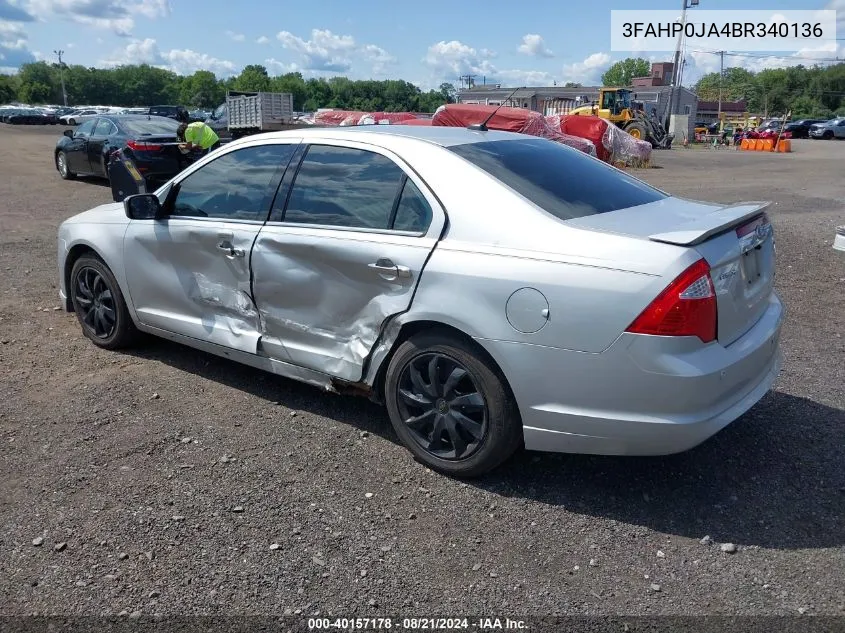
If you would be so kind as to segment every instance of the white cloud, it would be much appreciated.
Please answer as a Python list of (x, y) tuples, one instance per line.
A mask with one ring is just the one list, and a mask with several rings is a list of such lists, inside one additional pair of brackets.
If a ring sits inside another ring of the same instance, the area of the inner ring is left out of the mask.
[[(833, 58), (845, 56), (845, 46), (832, 41), (813, 47), (804, 48), (790, 55), (785, 53), (780, 55), (745, 54), (725, 55), (724, 68), (739, 67), (756, 73), (768, 69), (795, 67), (799, 65), (812, 66), (817, 63), (825, 64), (821, 61), (815, 63), (815, 59), (828, 60)], [(687, 54), (687, 64), (684, 74), (684, 85), (692, 85), (703, 75), (711, 73), (718, 73), (720, 68), (720, 58), (718, 54), (698, 51), (692, 51)]]
[(472, 47), (457, 40), (453, 40), (448, 42), (444, 41), (437, 42), (429, 47), (423, 62), (438, 74), (456, 80), (458, 76), (467, 74), (488, 75), (494, 74), (495, 69), (490, 60), (494, 55), (491, 51), (484, 49), (479, 51)]
[(515, 87), (520, 86), (551, 86), (556, 78), (550, 73), (543, 71), (521, 70), (498, 70), (495, 77), (508, 85)]
[(16, 69), (21, 65), (28, 62), (37, 61), (34, 53), (29, 50), (27, 33), (20, 22), (15, 22), (0, 20), (0, 61), (3, 67)]
[(262, 35), (256, 39), (256, 43), (259, 44), (266, 44), (270, 41), (268, 37)]
[(595, 85), (599, 83), (601, 75), (611, 63), (611, 57), (608, 53), (598, 52), (590, 55), (580, 62), (565, 65), (562, 70), (563, 82), (573, 82), (580, 83), (584, 85)]
[(227, 76), (235, 74), (237, 68), (233, 62), (216, 58), (204, 53), (200, 53), (189, 49), (174, 49), (164, 52), (160, 51), (156, 39), (146, 38), (142, 40), (133, 40), (125, 47), (106, 59), (100, 61), (99, 65), (106, 67), (113, 67), (123, 65), (144, 63), (167, 69), (182, 75), (192, 74), (198, 70), (208, 70), (218, 75)]
[(291, 65), (280, 62), (285, 67), (294, 67), (299, 71), (323, 72), (348, 73), (356, 62), (365, 61), (371, 64), (371, 72), (376, 75), (385, 74), (389, 66), (396, 62), (396, 58), (384, 49), (374, 44), (359, 45), (351, 35), (338, 35), (329, 30), (313, 29), (310, 34), (310, 39), (304, 39), (287, 31), (281, 31), (276, 36), (284, 48), (297, 54), (301, 63)]
[(294, 51), (302, 57), (304, 69), (311, 70), (345, 72), (351, 69), (352, 65), (351, 53), (356, 49), (355, 39), (349, 35), (336, 35), (328, 30), (312, 29), (310, 40), (305, 40), (287, 31), (280, 31), (276, 37), (286, 49)]
[(273, 58), (264, 59), (264, 64), (268, 71), (268, 74), (275, 75), (281, 75), (294, 72), (299, 72), (302, 70), (294, 63), (285, 63)]
[(27, 11), (43, 22), (56, 18), (64, 18), (75, 22), (113, 31), (120, 36), (129, 36), (135, 25), (135, 17), (140, 16), (150, 19), (166, 17), (170, 14), (170, 4), (167, 0), (28, 0)]
[(228, 30), (224, 33), (228, 38), (235, 42), (243, 42), (245, 39), (245, 34), (235, 32)]
[(386, 73), (389, 67), (397, 61), (395, 57), (382, 48), (372, 44), (362, 47), (361, 52), (365, 59), (372, 63), (372, 71), (374, 75), (381, 75)]
[(535, 34), (525, 34), (522, 39), (522, 44), (517, 48), (518, 52), (528, 55), (539, 57), (551, 58), (555, 55), (547, 48), (541, 35)]

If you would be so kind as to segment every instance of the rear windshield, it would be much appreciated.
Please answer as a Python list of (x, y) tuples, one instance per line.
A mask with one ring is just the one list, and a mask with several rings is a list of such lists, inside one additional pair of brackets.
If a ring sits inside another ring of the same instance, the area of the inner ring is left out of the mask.
[(666, 198), (667, 195), (634, 178), (580, 152), (556, 142), (538, 138), (492, 141), (453, 146), (449, 149), (487, 172), (544, 210), (562, 220), (567, 220), (642, 205)]
[(121, 121), (122, 125), (128, 133), (139, 136), (148, 135), (165, 135), (170, 134), (175, 135), (180, 123), (170, 119), (158, 119), (154, 120), (140, 119), (130, 119)]

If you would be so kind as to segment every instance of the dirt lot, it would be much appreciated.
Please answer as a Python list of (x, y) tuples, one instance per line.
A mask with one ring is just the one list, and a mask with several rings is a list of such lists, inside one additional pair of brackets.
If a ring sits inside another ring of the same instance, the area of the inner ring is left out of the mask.
[[(444, 478), (415, 463), (398, 442), (382, 410), (364, 400), (331, 395), (169, 343), (152, 341), (129, 354), (102, 352), (83, 338), (73, 316), (57, 308), (55, 230), (61, 219), (110, 199), (109, 189), (92, 181), (63, 182), (52, 165), (52, 148), (61, 130), (0, 127), (0, 470), (0, 614), (208, 613), (373, 615), (690, 614), (845, 614), (845, 339), (845, 255), (831, 249), (836, 224), (845, 224), (844, 143), (804, 141), (789, 156), (717, 150), (658, 152), (658, 167), (637, 173), (673, 194), (715, 201), (772, 199), (779, 263), (777, 284), (789, 312), (783, 339), (786, 364), (775, 390), (742, 419), (694, 451), (665, 459), (624, 459), (522, 453), (493, 476), (469, 484)], [(736, 554), (720, 551), (725, 542), (737, 545)]]

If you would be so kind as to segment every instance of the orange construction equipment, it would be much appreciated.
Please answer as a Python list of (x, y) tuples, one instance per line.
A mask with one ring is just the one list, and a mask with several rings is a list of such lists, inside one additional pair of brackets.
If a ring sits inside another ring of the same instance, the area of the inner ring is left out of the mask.
[(742, 138), (740, 146), (740, 149), (744, 150), (748, 150), (751, 149), (751, 140), (746, 138)]
[(791, 141), (788, 139), (782, 139), (778, 142), (776, 152), (787, 153), (791, 152)]
[(774, 143), (772, 139), (768, 138), (764, 139), (760, 139), (762, 140), (762, 151), (773, 151), (774, 145)]

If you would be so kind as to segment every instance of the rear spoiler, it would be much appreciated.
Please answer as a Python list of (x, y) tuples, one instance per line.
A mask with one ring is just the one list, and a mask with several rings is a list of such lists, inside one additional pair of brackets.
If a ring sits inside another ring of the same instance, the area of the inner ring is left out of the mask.
[(723, 207), (711, 213), (706, 214), (688, 223), (677, 230), (650, 235), (649, 239), (653, 241), (682, 246), (695, 246), (713, 237), (762, 214), (771, 206), (772, 202), (745, 202), (740, 204)]

